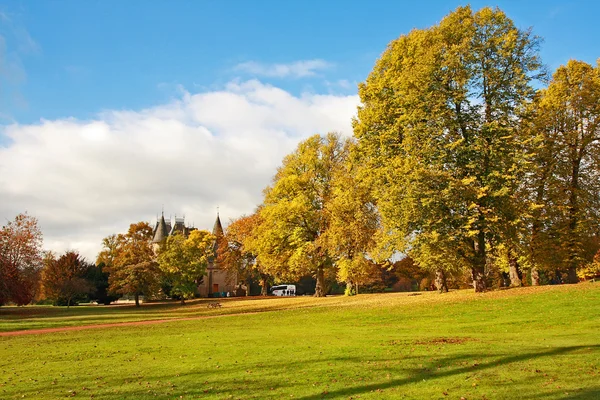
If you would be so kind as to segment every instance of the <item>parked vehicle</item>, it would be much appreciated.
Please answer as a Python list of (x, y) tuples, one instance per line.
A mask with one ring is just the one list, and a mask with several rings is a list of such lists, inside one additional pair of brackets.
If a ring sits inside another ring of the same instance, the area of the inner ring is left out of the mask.
[(296, 287), (295, 285), (291, 285), (283, 284), (285, 285), (280, 285), (274, 286), (270, 288), (271, 295), (278, 296), (295, 296), (296, 294)]

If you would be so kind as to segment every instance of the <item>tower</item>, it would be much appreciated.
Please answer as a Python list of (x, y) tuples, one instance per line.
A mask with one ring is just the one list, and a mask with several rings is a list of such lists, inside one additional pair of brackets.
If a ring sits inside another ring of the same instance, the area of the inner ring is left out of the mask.
[(161, 219), (157, 223), (152, 242), (153, 249), (156, 254), (161, 245), (166, 239), (169, 234), (169, 232), (164, 216), (164, 210), (161, 214)]
[(213, 245), (213, 253), (210, 261), (208, 267), (208, 291), (209, 295), (213, 293), (218, 291), (218, 286), (220, 285), (214, 283), (213, 275), (218, 268), (218, 260), (219, 246), (222, 241), (224, 233), (220, 219), (219, 213), (217, 210), (217, 216), (213, 227), (212, 234), (216, 237), (215, 241)]

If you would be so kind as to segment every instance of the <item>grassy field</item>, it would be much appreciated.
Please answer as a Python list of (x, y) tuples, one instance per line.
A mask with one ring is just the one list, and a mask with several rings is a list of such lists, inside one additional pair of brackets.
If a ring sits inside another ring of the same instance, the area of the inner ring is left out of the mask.
[(0, 309), (0, 329), (4, 331), (152, 319), (200, 317), (207, 315), (230, 314), (219, 318), (173, 321), (161, 324), (119, 327), (8, 337), (0, 337), (0, 398), (63, 398), (68, 397), (110, 399), (160, 398), (251, 399), (360, 399), (399, 398), (448, 399), (600, 399), (600, 283), (585, 283), (580, 285), (517, 289), (481, 294), (463, 291), (440, 295), (435, 293), (362, 295), (350, 298), (338, 297), (321, 299), (303, 298), (244, 300), (225, 299), (221, 309), (208, 309), (204, 300), (183, 307), (173, 304), (145, 305), (139, 311), (132, 307), (77, 307), (69, 310), (41, 307)]

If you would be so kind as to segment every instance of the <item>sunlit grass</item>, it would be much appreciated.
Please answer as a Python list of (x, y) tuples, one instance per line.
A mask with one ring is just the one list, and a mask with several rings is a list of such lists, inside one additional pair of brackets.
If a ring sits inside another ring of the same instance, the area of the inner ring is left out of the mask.
[(0, 398), (52, 398), (75, 397), (112, 399), (155, 398), (215, 398), (295, 399), (348, 398), (556, 399), (560, 398), (595, 399), (600, 397), (600, 284), (581, 284), (573, 286), (529, 288), (481, 294), (464, 291), (441, 295), (433, 292), (411, 297), (405, 293), (346, 297), (237, 300), (222, 299), (222, 309), (207, 309), (205, 299), (188, 305), (146, 305), (139, 309), (131, 307), (79, 307), (66, 311), (47, 308), (19, 318), (13, 310), (0, 310), (1, 326), (4, 331), (52, 326), (227, 314), (239, 314), (219, 318), (176, 321), (156, 325), (132, 326), (0, 338)]

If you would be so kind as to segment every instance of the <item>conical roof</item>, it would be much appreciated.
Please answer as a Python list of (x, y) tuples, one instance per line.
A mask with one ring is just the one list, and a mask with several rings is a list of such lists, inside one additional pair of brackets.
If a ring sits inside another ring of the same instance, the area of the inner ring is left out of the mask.
[(152, 243), (160, 243), (167, 238), (168, 234), (167, 224), (166, 223), (164, 217), (164, 212), (161, 216), (161, 218), (153, 238)]
[(213, 227), (213, 232), (212, 230), (213, 235), (218, 236), (223, 236), (224, 233), (220, 219), (219, 215), (217, 212), (217, 217)]

